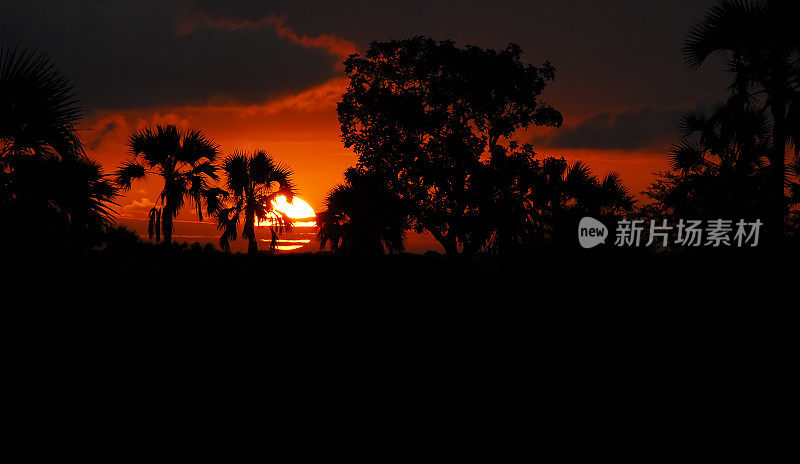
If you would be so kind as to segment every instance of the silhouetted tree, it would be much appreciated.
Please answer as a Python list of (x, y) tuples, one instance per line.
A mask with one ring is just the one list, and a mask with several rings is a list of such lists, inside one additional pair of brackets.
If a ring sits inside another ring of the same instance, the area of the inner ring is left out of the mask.
[(202, 220), (202, 203), (210, 188), (209, 179), (217, 180), (217, 167), (214, 163), (218, 155), (218, 146), (214, 141), (207, 138), (199, 131), (192, 130), (185, 132), (173, 125), (159, 126), (154, 130), (147, 128), (134, 132), (130, 137), (128, 146), (133, 158), (123, 163), (116, 173), (116, 182), (125, 191), (129, 190), (133, 181), (145, 179), (149, 175), (156, 175), (164, 179), (164, 186), (157, 201), (161, 206), (152, 208), (149, 217), (149, 235), (159, 240), (162, 232), (166, 243), (170, 245), (173, 231), (173, 221), (187, 200), (195, 205), (199, 220)]
[(248, 254), (258, 254), (257, 238), (255, 230), (256, 219), (261, 222), (269, 221), (273, 234), (276, 228), (280, 234), (292, 227), (292, 220), (286, 214), (275, 209), (272, 201), (281, 196), (286, 197), (287, 201), (291, 201), (294, 194), (294, 187), (291, 170), (276, 163), (273, 158), (262, 151), (257, 151), (252, 155), (242, 152), (236, 152), (225, 159), (222, 168), (226, 176), (226, 185), (229, 192), (217, 192), (221, 194), (213, 201), (214, 205), (209, 208), (216, 217), (219, 230), (223, 231), (220, 240), (220, 245), (225, 251), (230, 249), (229, 241), (237, 239), (237, 229), (241, 216), (245, 217), (241, 236), (248, 239)]
[(378, 176), (361, 173), (354, 169), (349, 169), (345, 174), (346, 182), (335, 187), (327, 196), (325, 202), (326, 210), (317, 214), (318, 236), (321, 248), (330, 246), (331, 251), (360, 256), (378, 255), (403, 251), (405, 247), (406, 230), (410, 227), (408, 217), (410, 210), (409, 205), (386, 187), (385, 181)]
[(770, 125), (766, 115), (740, 98), (732, 98), (724, 105), (718, 105), (710, 115), (700, 111), (692, 112), (684, 116), (680, 125), (684, 139), (670, 148), (670, 166), (673, 172), (665, 172), (644, 194), (659, 203), (648, 206), (646, 211), (659, 216), (674, 216), (678, 218), (741, 218), (758, 219), (769, 203), (768, 187), (769, 177), (767, 163), (771, 150)]
[(793, 160), (788, 164), (789, 180), (788, 178), (789, 192), (788, 201), (790, 208), (790, 223), (792, 227), (792, 231), (793, 237), (796, 241), (800, 241), (800, 154), (795, 153)]
[(64, 158), (77, 158), (83, 155), (83, 148), (76, 131), (76, 126), (82, 115), (82, 111), (78, 104), (77, 96), (69, 80), (58, 71), (48, 57), (34, 52), (14, 49), (10, 51), (0, 48), (0, 137), (2, 154), (4, 158), (11, 156), (37, 155), (41, 157), (52, 155)]
[(497, 185), (487, 185), (493, 178), (491, 171), (501, 169), (509, 148), (509, 139), (517, 129), (531, 126), (560, 126), (562, 119), (560, 113), (537, 100), (547, 83), (554, 79), (554, 69), (548, 62), (539, 68), (521, 63), (522, 50), (513, 44), (501, 51), (485, 50), (477, 47), (457, 48), (452, 41), (437, 42), (428, 38), (417, 37), (410, 39), (371, 43), (365, 57), (353, 55), (345, 61), (345, 70), (350, 80), (347, 91), (337, 108), (346, 147), (351, 148), (358, 154), (358, 170), (385, 178), (389, 189), (414, 206), (410, 215), (415, 228), (429, 230), (451, 256), (461, 253), (468, 258), (486, 244), (493, 226), (487, 219), (494, 199), (486, 197), (497, 192)]
[(800, 56), (800, 28), (797, 23), (800, 16), (800, 3), (795, 0), (723, 0), (689, 31), (684, 49), (688, 64), (697, 69), (714, 51), (728, 55), (729, 69), (735, 74), (731, 88), (734, 94), (758, 101), (762, 108), (769, 111), (772, 120), (771, 147), (768, 157), (770, 164), (769, 195), (767, 229), (774, 242), (779, 242), (783, 235), (783, 227), (786, 210), (784, 199), (785, 177), (785, 157), (787, 140), (794, 143), (796, 151), (800, 134)]
[(75, 128), (82, 115), (73, 87), (46, 56), (28, 51), (0, 49), (0, 215), (3, 219), (2, 234), (16, 238), (29, 237), (43, 246), (45, 240), (51, 244), (86, 246), (93, 242), (113, 220), (112, 204), (117, 192), (113, 185), (106, 179), (99, 164), (87, 158)]
[(588, 216), (611, 222), (618, 217), (633, 212), (634, 199), (617, 174), (612, 172), (601, 179), (594, 175), (586, 164), (579, 161), (569, 165), (563, 158), (549, 157), (539, 158), (530, 145), (524, 145), (518, 149), (513, 143), (503, 160), (504, 166), (490, 173), (501, 178), (488, 183), (499, 189), (496, 195), (486, 196), (491, 199), (488, 221), (495, 224), (490, 242), (492, 251), (501, 255), (512, 255), (520, 251), (520, 246), (531, 247), (545, 246), (572, 247), (577, 245), (574, 233), (581, 217)]
[(594, 175), (585, 163), (578, 161), (570, 165), (563, 159), (548, 157), (543, 160), (537, 177), (534, 177), (528, 198), (532, 205), (530, 222), (534, 225), (532, 238), (534, 243), (542, 241), (562, 247), (569, 246), (576, 246), (575, 233), (580, 219), (585, 216), (590, 216), (612, 224), (620, 216), (633, 212), (634, 200), (627, 187), (624, 186), (618, 174), (613, 172), (608, 174), (601, 179)]

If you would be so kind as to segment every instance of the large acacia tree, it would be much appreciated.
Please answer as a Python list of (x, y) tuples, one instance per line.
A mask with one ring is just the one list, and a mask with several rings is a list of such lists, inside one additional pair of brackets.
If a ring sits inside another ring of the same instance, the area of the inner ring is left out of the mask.
[(409, 39), (371, 43), (365, 56), (353, 55), (345, 61), (345, 70), (350, 80), (348, 88), (337, 108), (345, 145), (358, 153), (358, 168), (387, 180), (386, 188), (412, 204), (410, 216), (417, 230), (427, 230), (442, 244), (448, 255), (471, 255), (484, 246), (497, 229), (490, 219), (504, 188), (501, 173), (507, 156), (519, 148), (510, 140), (517, 130), (531, 126), (560, 126), (563, 118), (558, 111), (538, 100), (547, 83), (554, 79), (554, 69), (548, 62), (539, 67), (523, 64), (521, 48), (512, 44), (500, 51), (488, 50), (473, 46), (460, 48), (450, 41), (436, 41), (421, 36)]

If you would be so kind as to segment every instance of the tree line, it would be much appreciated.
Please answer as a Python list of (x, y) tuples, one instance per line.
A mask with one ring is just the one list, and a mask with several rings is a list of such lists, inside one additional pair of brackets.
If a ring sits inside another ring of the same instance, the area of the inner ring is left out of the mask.
[[(521, 47), (511, 44), (500, 51), (422, 37), (371, 43), (364, 56), (353, 54), (344, 62), (349, 84), (337, 107), (344, 145), (357, 155), (357, 163), (345, 172), (345, 181), (331, 190), (317, 219), (320, 245), (341, 254), (372, 255), (403, 251), (407, 231), (429, 232), (454, 260), (469, 260), (479, 253), (497, 257), (525, 255), (541, 248), (574, 248), (576, 224), (584, 215), (612, 221), (622, 216), (717, 218), (721, 217), (764, 218), (770, 248), (778, 251), (785, 240), (798, 238), (800, 193), (800, 36), (798, 2), (774, 0), (723, 1), (713, 8), (687, 34), (684, 51), (688, 67), (697, 68), (717, 53), (726, 56), (730, 76), (729, 97), (710, 112), (690, 112), (678, 123), (685, 136), (669, 149), (670, 170), (660, 173), (644, 194), (650, 201), (639, 207), (617, 173), (598, 178), (584, 162), (567, 163), (563, 158), (538, 154), (532, 145), (516, 141), (520, 132), (531, 127), (561, 127), (562, 113), (539, 99), (546, 87), (556, 79), (551, 63), (535, 66), (523, 63)], [(199, 130), (184, 130), (172, 125), (143, 128), (132, 133), (126, 146), (130, 157), (109, 175), (87, 155), (76, 128), (82, 113), (72, 86), (45, 55), (29, 51), (0, 49), (0, 212), (4, 252), (26, 247), (44, 252), (85, 249), (103, 241), (113, 229), (116, 199), (137, 181), (156, 176), (164, 184), (149, 215), (148, 230), (153, 239), (171, 244), (175, 219), (185, 205), (194, 209), (200, 221), (209, 216), (220, 230), (220, 247), (226, 250), (239, 235), (248, 240), (248, 253), (257, 254), (256, 224), (267, 221), (277, 234), (292, 228), (291, 218), (273, 208), (273, 199), (296, 194), (292, 171), (262, 150), (249, 153), (237, 151), (223, 158), (217, 143)]]
[[(148, 231), (151, 238), (171, 245), (175, 219), (186, 204), (194, 207), (199, 219), (203, 221), (203, 210), (215, 220), (221, 233), (220, 246), (228, 251), (230, 240), (237, 240), (240, 224), (242, 237), (249, 241), (248, 253), (257, 254), (256, 221), (266, 222), (280, 233), (291, 228), (291, 218), (275, 209), (272, 201), (281, 195), (291, 199), (295, 192), (291, 169), (277, 162), (262, 149), (251, 153), (236, 151), (218, 164), (219, 146), (199, 130), (182, 130), (173, 125), (138, 130), (131, 135), (127, 146), (130, 156), (113, 174), (106, 174), (100, 165), (87, 155), (77, 129), (82, 112), (72, 86), (45, 55), (31, 51), (0, 49), (0, 211), (3, 252), (9, 255), (16, 252), (48, 254), (85, 250), (118, 233), (113, 229), (117, 196), (131, 188), (133, 182), (154, 176), (161, 179), (163, 186), (149, 215)], [(224, 175), (224, 189), (211, 184), (220, 180), (220, 172)]]
[[(708, 114), (699, 110), (685, 115), (679, 123), (685, 137), (670, 148), (670, 170), (658, 174), (655, 182), (643, 194), (652, 201), (638, 207), (616, 173), (599, 180), (581, 161), (570, 165), (560, 158), (539, 156), (529, 144), (518, 144), (513, 137), (516, 131), (533, 126), (561, 126), (561, 113), (537, 100), (545, 86), (554, 79), (554, 69), (548, 62), (539, 67), (522, 64), (520, 48), (512, 44), (500, 51), (456, 47), (453, 43), (423, 37), (372, 43), (364, 56), (353, 55), (344, 63), (350, 86), (337, 108), (345, 145), (358, 155), (358, 164), (346, 173), (346, 181), (329, 194), (320, 232), (322, 243), (330, 242), (333, 248), (363, 253), (402, 248), (396, 227), (430, 232), (450, 256), (470, 257), (479, 251), (512, 256), (538, 247), (577, 247), (574, 234), (579, 219), (584, 216), (613, 220), (623, 214), (647, 218), (738, 219), (764, 219), (767, 243), (773, 253), (780, 253), (784, 240), (797, 240), (800, 227), (800, 155), (800, 2), (781, 0), (742, 1), (723, 0), (687, 33), (684, 50), (687, 65), (695, 70), (717, 53), (726, 57), (730, 76), (729, 97)], [(394, 210), (405, 219), (385, 221), (384, 210)], [(364, 199), (384, 202), (383, 206), (364, 204)], [(348, 239), (361, 227), (358, 241)], [(787, 164), (787, 148), (793, 153)]]

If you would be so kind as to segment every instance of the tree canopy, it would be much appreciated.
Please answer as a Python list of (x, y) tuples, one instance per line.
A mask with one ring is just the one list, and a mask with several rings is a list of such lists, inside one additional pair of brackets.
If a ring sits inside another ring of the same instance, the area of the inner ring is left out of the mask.
[(451, 41), (437, 41), (423, 36), (410, 39), (371, 43), (365, 56), (353, 55), (345, 61), (345, 70), (350, 80), (347, 90), (337, 108), (345, 145), (358, 153), (358, 168), (386, 179), (387, 187), (413, 205), (411, 217), (416, 228), (429, 230), (450, 254), (460, 249), (467, 254), (473, 253), (486, 243), (493, 229), (485, 220), (492, 206), (486, 201), (501, 188), (492, 172), (503, 168), (503, 160), (513, 151), (522, 149), (511, 139), (517, 130), (533, 125), (559, 127), (563, 120), (560, 112), (538, 100), (547, 84), (555, 78), (555, 70), (548, 62), (538, 67), (522, 63), (522, 49), (512, 44), (499, 51), (470, 46), (460, 49)]

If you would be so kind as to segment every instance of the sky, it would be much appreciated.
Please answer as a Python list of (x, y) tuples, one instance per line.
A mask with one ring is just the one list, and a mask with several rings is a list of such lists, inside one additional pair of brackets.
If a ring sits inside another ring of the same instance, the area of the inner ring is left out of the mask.
[[(679, 137), (676, 126), (681, 113), (710, 105), (725, 97), (727, 83), (721, 59), (695, 70), (686, 68), (680, 49), (687, 29), (702, 16), (714, 0), (683, 0), (439, 1), (278, 1), (146, 0), (22, 1), (0, 0), (0, 45), (29, 48), (47, 53), (76, 86), (85, 115), (79, 129), (90, 156), (100, 161), (109, 172), (127, 157), (125, 141), (133, 130), (149, 125), (168, 123), (201, 130), (220, 144), (222, 151), (264, 149), (293, 170), (300, 194), (318, 212), (328, 191), (342, 179), (343, 170), (355, 163), (356, 156), (342, 146), (335, 106), (346, 85), (341, 61), (351, 53), (363, 52), (371, 42), (422, 35), (496, 49), (512, 42), (522, 46), (524, 62), (537, 65), (549, 60), (556, 68), (556, 80), (544, 92), (542, 99), (563, 113), (565, 121), (560, 130), (530, 130), (519, 138), (533, 143), (539, 153), (587, 161), (597, 175), (617, 170), (634, 193), (642, 191), (652, 180), (651, 172), (666, 168), (666, 148)], [(159, 190), (155, 181), (138, 184), (120, 201), (119, 213), (126, 218), (144, 218)]]

